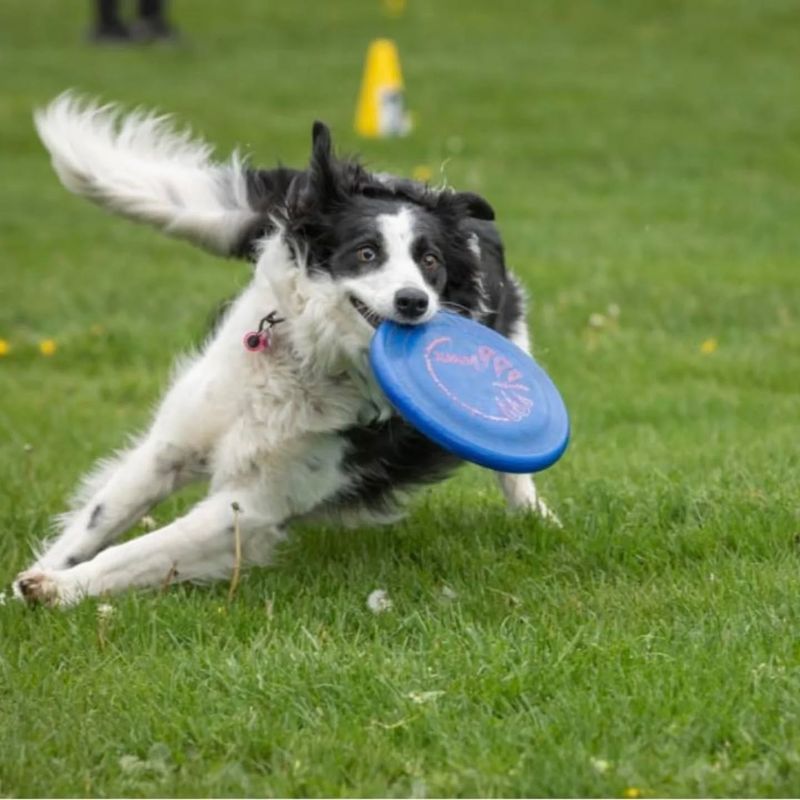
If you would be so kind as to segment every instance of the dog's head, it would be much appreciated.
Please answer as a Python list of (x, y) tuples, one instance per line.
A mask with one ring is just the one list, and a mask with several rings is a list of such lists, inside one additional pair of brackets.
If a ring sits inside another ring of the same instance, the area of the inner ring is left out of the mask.
[(354, 161), (335, 158), (329, 129), (318, 121), (314, 126), (310, 167), (293, 185), (286, 202), (285, 237), (300, 270), (305, 272), (304, 289), (316, 295), (316, 314), (328, 314), (337, 320), (337, 329), (347, 328), (364, 344), (368, 343), (374, 328), (385, 318), (412, 325), (426, 322), (443, 306), (468, 314), (478, 310), (481, 300), (478, 250), (468, 220), (492, 220), (495, 215), (487, 202), (475, 194), (430, 189), (418, 183), (372, 174)]

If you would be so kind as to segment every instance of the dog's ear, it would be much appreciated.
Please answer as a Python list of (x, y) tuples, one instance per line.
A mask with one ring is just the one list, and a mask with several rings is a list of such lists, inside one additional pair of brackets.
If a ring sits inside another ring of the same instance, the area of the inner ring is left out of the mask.
[(330, 130), (323, 122), (315, 121), (312, 128), (312, 147), (308, 171), (302, 173), (293, 183), (287, 195), (286, 204), (290, 217), (299, 219), (315, 211), (323, 210), (337, 201), (341, 193), (338, 169), (334, 155)]
[(313, 123), (312, 130), (312, 165), (316, 163), (322, 164), (325, 162), (329, 162), (332, 156), (332, 139), (329, 127), (323, 122), (317, 120)]
[(495, 220), (495, 213), (491, 205), (484, 198), (477, 194), (470, 192), (457, 192), (453, 199), (463, 208), (466, 215), (480, 220), (491, 221)]
[(316, 194), (316, 199), (324, 206), (337, 199), (340, 193), (338, 174), (336, 167), (330, 130), (322, 121), (315, 121), (312, 130), (312, 150), (310, 164), (310, 178), (311, 188)]

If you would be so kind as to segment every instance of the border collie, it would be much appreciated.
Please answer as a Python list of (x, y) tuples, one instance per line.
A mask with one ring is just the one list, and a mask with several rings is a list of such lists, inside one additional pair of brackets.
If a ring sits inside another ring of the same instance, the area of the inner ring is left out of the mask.
[[(15, 578), (14, 594), (30, 602), (66, 606), (86, 597), (179, 581), (207, 581), (229, 577), (242, 565), (264, 565), (292, 521), (322, 515), (344, 521), (394, 521), (409, 489), (444, 478), (460, 462), (407, 424), (392, 410), (371, 376), (366, 353), (376, 325), (383, 319), (422, 325), (443, 307), (470, 316), (529, 349), (523, 291), (506, 267), (492, 207), (480, 196), (370, 172), (356, 161), (336, 158), (327, 126), (315, 122), (308, 169), (252, 169), (235, 154), (226, 164), (211, 160), (211, 147), (172, 127), (167, 119), (138, 111), (123, 117), (114, 106), (97, 106), (66, 93), (35, 114), (36, 127), (64, 187), (104, 207), (225, 256), (251, 260), (254, 278), (229, 308), (200, 352), (182, 360), (149, 429), (125, 450), (104, 461), (85, 478), (70, 512), (58, 518), (58, 533), (40, 550), (32, 567)], [(184, 516), (148, 534), (114, 545), (151, 507), (189, 482), (207, 479), (209, 494)], [(528, 475), (498, 474), (508, 505), (554, 519)]]

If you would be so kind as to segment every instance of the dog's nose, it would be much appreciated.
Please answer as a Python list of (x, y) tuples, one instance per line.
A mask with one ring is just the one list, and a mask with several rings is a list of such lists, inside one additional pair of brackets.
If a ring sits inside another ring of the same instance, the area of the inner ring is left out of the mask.
[(394, 303), (396, 311), (402, 316), (408, 319), (417, 319), (423, 315), (427, 309), (429, 304), (429, 299), (427, 293), (417, 288), (409, 287), (397, 291), (394, 298)]

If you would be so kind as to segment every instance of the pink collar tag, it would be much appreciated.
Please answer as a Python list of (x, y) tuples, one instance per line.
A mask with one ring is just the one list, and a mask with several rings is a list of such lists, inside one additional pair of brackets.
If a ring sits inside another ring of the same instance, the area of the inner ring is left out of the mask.
[(246, 350), (253, 352), (262, 352), (270, 348), (271, 344), (271, 336), (269, 331), (252, 331), (245, 334), (243, 341)]
[(272, 335), (271, 330), (273, 326), (286, 320), (277, 316), (277, 311), (272, 311), (268, 315), (261, 319), (257, 330), (248, 332), (244, 335), (243, 342), (244, 348), (250, 352), (262, 352), (270, 349), (272, 344)]

